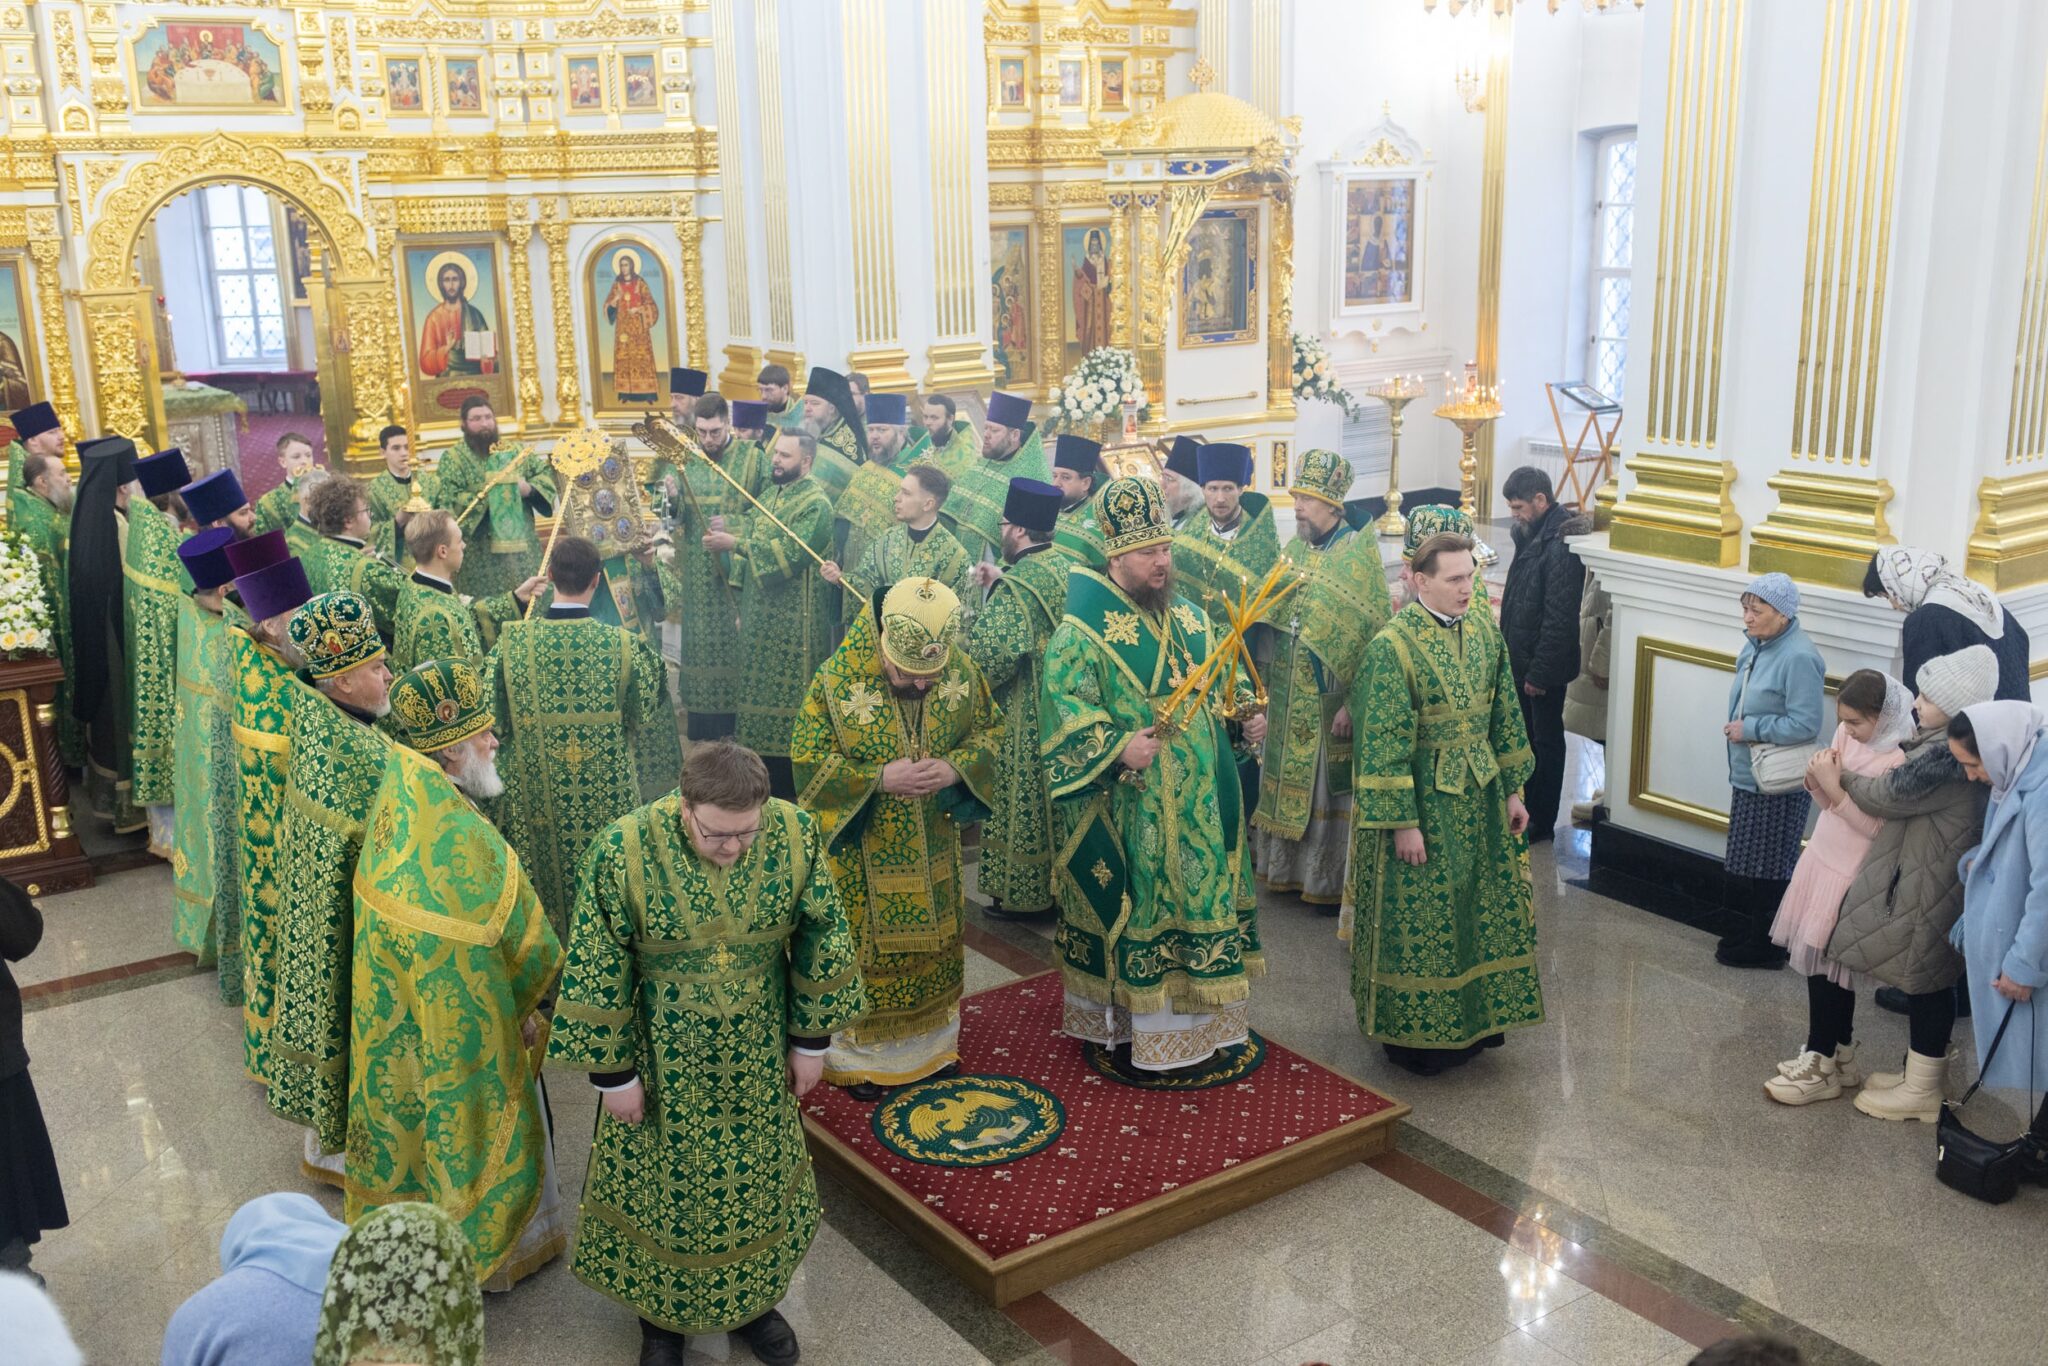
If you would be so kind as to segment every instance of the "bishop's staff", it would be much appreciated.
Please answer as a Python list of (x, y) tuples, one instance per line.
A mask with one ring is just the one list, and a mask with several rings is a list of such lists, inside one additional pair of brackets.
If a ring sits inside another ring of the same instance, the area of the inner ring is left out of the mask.
[[(679, 464), (687, 464), (687, 457), (693, 456), (702, 461), (722, 478), (764, 517), (822, 567), (827, 560), (778, 518), (737, 480), (668, 418), (657, 414), (651, 414), (647, 419), (634, 425), (633, 430), (642, 440)], [(676, 461), (678, 453), (686, 458)]]

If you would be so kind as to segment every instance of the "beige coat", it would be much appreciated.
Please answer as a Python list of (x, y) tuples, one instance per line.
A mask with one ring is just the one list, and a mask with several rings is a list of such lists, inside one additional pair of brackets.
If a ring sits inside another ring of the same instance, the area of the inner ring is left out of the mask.
[(1581, 671), (1568, 687), (1563, 714), (1564, 729), (1596, 742), (1605, 742), (1609, 693), (1606, 683), (1610, 676), (1609, 662), (1612, 615), (1611, 601), (1596, 577), (1588, 574), (1579, 613)]

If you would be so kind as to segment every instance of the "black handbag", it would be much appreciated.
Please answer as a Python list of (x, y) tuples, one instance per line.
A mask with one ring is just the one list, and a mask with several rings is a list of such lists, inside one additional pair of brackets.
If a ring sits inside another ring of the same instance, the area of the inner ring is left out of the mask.
[[(1986, 1139), (1966, 1126), (1959, 1117), (1959, 1111), (1966, 1106), (1982, 1084), (1983, 1072), (1958, 1102), (1945, 1102), (1937, 1121), (1937, 1178), (1946, 1186), (1986, 1203), (2001, 1204), (2013, 1198), (2018, 1188), (2016, 1144)], [(2011, 1002), (1984, 1058), (1984, 1071), (1988, 1069), (2002, 1042), (2018, 1002)]]

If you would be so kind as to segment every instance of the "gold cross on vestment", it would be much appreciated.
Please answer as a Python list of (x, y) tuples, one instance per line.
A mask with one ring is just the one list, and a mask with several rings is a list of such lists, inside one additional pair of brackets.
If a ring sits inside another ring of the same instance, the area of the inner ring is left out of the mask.
[(715, 970), (722, 973), (730, 969), (736, 958), (725, 943), (721, 941), (715, 947), (710, 960), (712, 965)]
[(556, 750), (557, 756), (564, 762), (573, 768), (579, 769), (584, 762), (595, 756), (595, 752), (584, 747), (576, 737), (572, 736), (567, 743)]

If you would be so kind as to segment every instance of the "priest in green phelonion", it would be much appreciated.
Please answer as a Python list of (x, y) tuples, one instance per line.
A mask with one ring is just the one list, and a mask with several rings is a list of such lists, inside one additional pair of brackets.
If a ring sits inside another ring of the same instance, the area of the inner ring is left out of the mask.
[(496, 415), (489, 400), (479, 393), (463, 399), (460, 410), (462, 437), (444, 454), (437, 468), (436, 505), (453, 512), (472, 545), (457, 589), (478, 598), (511, 591), (537, 571), (543, 550), (535, 523), (536, 515), (552, 514), (558, 504), (555, 474), (545, 457), (515, 442), (500, 442)]
[(1098, 570), (1106, 565), (1106, 556), (1093, 498), (1108, 477), (1101, 461), (1101, 443), (1074, 433), (1060, 433), (1055, 441), (1052, 464), (1052, 482), (1061, 490), (1062, 504), (1054, 544), (1070, 562)]
[(124, 655), (130, 672), (129, 691), (133, 713), (131, 736), (134, 801), (148, 813), (150, 848), (161, 857), (171, 859), (174, 840), (172, 828), (174, 719), (178, 698), (176, 670), (178, 628), (188, 586), (176, 552), (186, 533), (180, 519), (186, 511), (175, 492), (191, 481), (183, 451), (175, 447), (135, 461), (135, 475), (144, 499), (130, 499), (123, 562)]
[(984, 588), (993, 583), (1001, 560), (1001, 520), (1010, 480), (1017, 477), (1048, 481), (1049, 470), (1041, 436), (1031, 418), (1031, 400), (999, 391), (991, 395), (982, 432), (980, 457), (965, 462), (955, 480), (945, 520), (972, 558), (983, 563), (977, 573)]
[(803, 430), (817, 441), (817, 455), (811, 475), (834, 503), (846, 489), (856, 469), (869, 458), (864, 424), (847, 377), (824, 367), (812, 367), (797, 422), (787, 430)]
[(835, 519), (839, 524), (837, 561), (848, 569), (859, 565), (870, 545), (887, 535), (896, 524), (895, 503), (905, 469), (913, 462), (914, 454), (906, 449), (908, 402), (902, 394), (880, 393), (868, 395), (865, 421), (869, 452), (868, 461), (855, 470), (845, 489), (834, 500)]
[(17, 493), (25, 487), (23, 464), (28, 454), (62, 455), (66, 437), (53, 404), (38, 401), (11, 413), (8, 422), (15, 434), (8, 446), (9, 475), (8, 494)]

